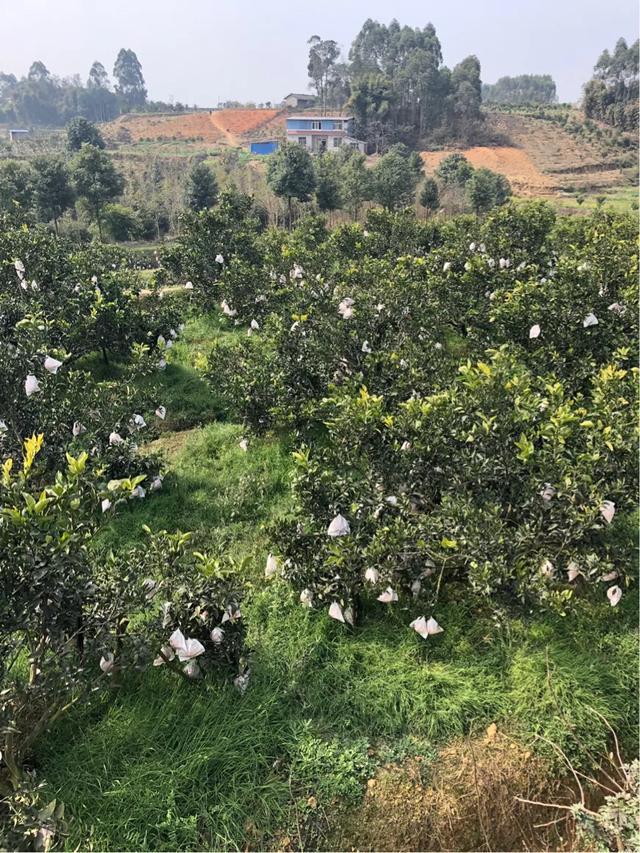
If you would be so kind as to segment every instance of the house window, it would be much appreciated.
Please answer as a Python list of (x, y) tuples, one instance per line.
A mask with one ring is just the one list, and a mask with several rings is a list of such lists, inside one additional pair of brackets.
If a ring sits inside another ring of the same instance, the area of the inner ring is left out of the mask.
[(340, 137), (334, 137), (333, 140), (333, 147), (336, 148), (340, 147), (342, 143), (342, 138)]
[(319, 121), (312, 121), (312, 130), (321, 130), (321, 121), (317, 120)]
[(305, 145), (305, 147), (307, 143), (306, 136), (299, 136), (298, 139), (298, 143), (301, 145)]

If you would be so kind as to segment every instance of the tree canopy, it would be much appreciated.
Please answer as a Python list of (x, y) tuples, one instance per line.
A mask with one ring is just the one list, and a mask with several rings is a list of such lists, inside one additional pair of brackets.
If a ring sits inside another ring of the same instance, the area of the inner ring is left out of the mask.
[(85, 143), (71, 161), (71, 171), (74, 188), (79, 198), (83, 200), (91, 217), (97, 225), (102, 236), (102, 213), (105, 205), (119, 196), (124, 191), (124, 180), (115, 168), (111, 159), (107, 153), (92, 145)]
[(26, 76), (19, 79), (15, 74), (0, 72), (0, 122), (21, 123), (27, 125), (61, 127), (78, 115), (94, 122), (110, 121), (122, 113), (135, 110), (183, 111), (184, 105), (148, 101), (141, 65), (134, 51), (129, 49), (122, 49), (118, 54), (114, 69), (116, 84), (114, 92), (104, 64), (97, 60), (92, 63), (85, 83), (78, 74), (63, 78), (56, 76), (39, 60), (33, 62)]
[(482, 84), (482, 101), (500, 104), (522, 105), (527, 104), (551, 104), (556, 102), (557, 98), (555, 82), (551, 76), (547, 74), (534, 75), (529, 73), (517, 76), (506, 76), (499, 78), (495, 84)]
[(187, 207), (191, 210), (198, 212), (210, 207), (215, 203), (218, 193), (218, 184), (215, 176), (211, 169), (203, 162), (199, 162), (192, 167), (188, 175), (185, 199)]
[(57, 156), (39, 156), (33, 160), (33, 183), (34, 203), (40, 220), (46, 222), (53, 221), (56, 229), (58, 220), (74, 204), (75, 194), (70, 179), (67, 167), (63, 159)]
[(292, 216), (292, 200), (307, 201), (314, 190), (316, 185), (316, 178), (312, 160), (308, 151), (300, 145), (293, 143), (284, 143), (270, 159), (267, 172), (267, 183), (275, 194), (287, 200), (290, 223)]
[(480, 107), (481, 96), (480, 63), (476, 57), (467, 57), (451, 71), (442, 64), (442, 49), (433, 24), (428, 24), (423, 28), (402, 27), (395, 19), (387, 26), (369, 18), (356, 37), (350, 49), (351, 98), (349, 104), (357, 119), (359, 134), (379, 148), (396, 141), (412, 142), (438, 130), (447, 134), (470, 135), (481, 120)]
[(613, 54), (605, 49), (595, 65), (593, 78), (585, 85), (584, 96), (584, 107), (587, 117), (596, 119), (623, 130), (636, 131), (638, 126), (639, 70), (640, 40), (629, 46), (623, 37), (617, 41)]
[(67, 147), (69, 151), (79, 151), (83, 144), (87, 143), (101, 149), (105, 149), (105, 143), (101, 133), (95, 125), (84, 117), (79, 116), (71, 120), (67, 126), (66, 130), (67, 134)]
[(113, 73), (117, 81), (116, 88), (117, 94), (121, 96), (128, 109), (144, 105), (147, 98), (147, 93), (141, 65), (134, 50), (122, 48), (119, 52), (114, 65)]
[(333, 40), (323, 40), (318, 35), (314, 35), (308, 40), (309, 48), (308, 74), (315, 88), (322, 112), (326, 110), (329, 84), (334, 66), (339, 54), (339, 48), (337, 42)]
[(411, 205), (414, 200), (417, 184), (422, 172), (422, 167), (419, 156), (407, 149), (401, 144), (392, 147), (376, 164), (372, 172), (373, 198), (387, 210), (393, 210)]

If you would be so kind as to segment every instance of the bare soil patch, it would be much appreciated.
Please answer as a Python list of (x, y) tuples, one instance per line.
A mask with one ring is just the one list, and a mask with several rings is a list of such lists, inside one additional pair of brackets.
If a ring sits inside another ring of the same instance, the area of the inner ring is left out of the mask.
[[(460, 151), (475, 168), (485, 167), (505, 175), (510, 181), (515, 192), (519, 195), (539, 195), (553, 192), (557, 183), (554, 180), (540, 171), (524, 149), (503, 146), (499, 147), (482, 147), (471, 148)], [(453, 152), (453, 150), (432, 152), (422, 151), (421, 155), (428, 174), (432, 172), (444, 158)]]
[(166, 139), (198, 139), (210, 143), (236, 145), (242, 144), (247, 138), (272, 133), (282, 132), (285, 126), (284, 111), (275, 109), (225, 109), (175, 115), (148, 114), (131, 114), (122, 116), (104, 126), (103, 131), (106, 138), (116, 141), (127, 135), (133, 143), (147, 139), (155, 141)]

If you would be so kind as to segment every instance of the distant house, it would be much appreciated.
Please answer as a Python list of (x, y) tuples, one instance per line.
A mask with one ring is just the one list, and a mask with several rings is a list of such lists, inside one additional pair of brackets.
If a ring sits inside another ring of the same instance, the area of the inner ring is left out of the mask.
[(27, 129), (8, 129), (9, 137), (11, 142), (17, 141), (25, 138), (29, 136), (30, 131)]
[(339, 149), (343, 145), (365, 152), (365, 142), (353, 138), (354, 117), (342, 116), (325, 116), (304, 114), (286, 118), (286, 134), (288, 142), (296, 142), (305, 146), (310, 152), (315, 154)]
[(279, 144), (277, 140), (257, 140), (259, 141), (254, 141), (249, 144), (249, 149), (252, 154), (263, 155), (268, 155), (274, 153), (277, 149)]
[(314, 106), (316, 101), (315, 96), (309, 94), (289, 93), (283, 100), (283, 105), (295, 109), (302, 109)]

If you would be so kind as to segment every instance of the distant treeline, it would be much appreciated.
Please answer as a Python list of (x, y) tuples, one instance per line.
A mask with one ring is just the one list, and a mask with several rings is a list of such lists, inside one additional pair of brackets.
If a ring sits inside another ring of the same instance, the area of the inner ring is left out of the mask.
[(494, 84), (482, 83), (482, 101), (487, 102), (509, 105), (540, 104), (551, 104), (557, 101), (556, 85), (552, 77), (547, 74), (538, 75), (525, 74), (517, 76), (503, 76)]
[(60, 78), (53, 75), (41, 61), (33, 62), (26, 77), (18, 79), (14, 74), (0, 72), (0, 121), (23, 125), (62, 126), (74, 117), (81, 116), (93, 121), (107, 121), (132, 110), (157, 111), (181, 111), (188, 108), (184, 105), (148, 101), (141, 64), (133, 50), (123, 48), (119, 52), (114, 65), (113, 72), (115, 83), (113, 87), (103, 64), (97, 61), (93, 63), (85, 83), (77, 74), (67, 78)]
[(638, 40), (629, 47), (624, 38), (619, 38), (612, 55), (606, 48), (599, 58), (594, 68), (594, 77), (585, 85), (584, 107), (587, 117), (595, 119), (620, 129), (633, 132), (637, 130), (639, 115), (638, 107), (639, 89), (639, 64), (640, 44)]

